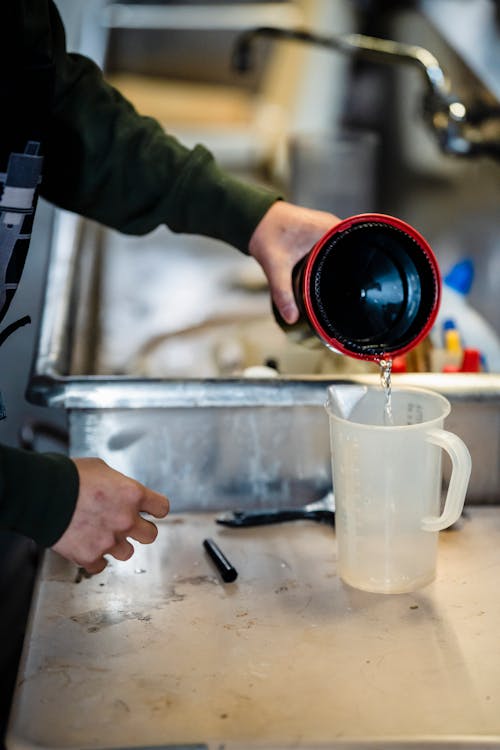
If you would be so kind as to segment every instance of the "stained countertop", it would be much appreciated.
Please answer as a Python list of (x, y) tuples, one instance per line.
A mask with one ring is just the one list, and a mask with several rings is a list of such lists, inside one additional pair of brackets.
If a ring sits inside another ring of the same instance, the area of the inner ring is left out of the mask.
[[(337, 577), (335, 532), (328, 526), (305, 521), (253, 529), (226, 529), (215, 524), (213, 513), (172, 514), (159, 524), (159, 539), (151, 546), (136, 545), (136, 555), (124, 564), (113, 561), (101, 575), (79, 580), (74, 567), (51, 552), (46, 554), (37, 584), (7, 742), (7, 748), (115, 748), (160, 746), (164, 748), (242, 748), (445, 747), (500, 747), (500, 508), (493, 506), (470, 506), (457, 526), (440, 534), (437, 580), (412, 594), (378, 595), (351, 589)], [(239, 572), (235, 583), (223, 583), (201, 544), (206, 537), (214, 538)]]

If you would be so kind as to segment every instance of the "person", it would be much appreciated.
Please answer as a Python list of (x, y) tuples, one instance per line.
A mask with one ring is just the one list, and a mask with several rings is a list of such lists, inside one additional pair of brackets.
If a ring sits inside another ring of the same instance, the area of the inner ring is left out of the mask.
[[(293, 205), (276, 192), (240, 180), (222, 169), (203, 145), (189, 149), (167, 133), (153, 118), (141, 116), (121, 94), (105, 82), (101, 70), (88, 58), (67, 52), (63, 24), (53, 0), (7, 0), (2, 9), (4, 38), (0, 51), (0, 82), (3, 106), (0, 145), (0, 171), (4, 180), (0, 203), (0, 267), (6, 270), (0, 297), (0, 321), (5, 316), (19, 280), (26, 257), (37, 194), (56, 205), (128, 234), (142, 235), (165, 223), (174, 232), (199, 234), (222, 240), (256, 259), (266, 275), (272, 299), (284, 320), (293, 323), (298, 316), (291, 285), (291, 268), (338, 219), (334, 214)], [(169, 512), (169, 499), (118, 472), (98, 458), (82, 458), (50, 453), (37, 453), (0, 445), (0, 527), (25, 535), (95, 575), (105, 568), (108, 556), (124, 561), (133, 555), (133, 541), (152, 543), (157, 535), (157, 525), (142, 514), (161, 519)]]

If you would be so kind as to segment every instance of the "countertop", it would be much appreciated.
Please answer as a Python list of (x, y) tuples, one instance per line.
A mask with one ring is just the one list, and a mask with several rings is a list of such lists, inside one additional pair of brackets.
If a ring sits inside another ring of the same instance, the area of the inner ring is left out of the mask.
[[(49, 551), (45, 556), (36, 591), (7, 743), (8, 748), (111, 748), (140, 747), (229, 748), (458, 747), (500, 747), (500, 508), (473, 506), (453, 529), (440, 533), (437, 580), (414, 594), (376, 595), (354, 590), (337, 578), (335, 532), (325, 525), (302, 521), (256, 529), (225, 529), (215, 524), (213, 513), (172, 514), (159, 524), (158, 540), (151, 546), (137, 545), (135, 556), (125, 564), (113, 561), (102, 574), (76, 582), (75, 568)], [(203, 548), (204, 537), (213, 537), (240, 573), (235, 583), (223, 584)]]

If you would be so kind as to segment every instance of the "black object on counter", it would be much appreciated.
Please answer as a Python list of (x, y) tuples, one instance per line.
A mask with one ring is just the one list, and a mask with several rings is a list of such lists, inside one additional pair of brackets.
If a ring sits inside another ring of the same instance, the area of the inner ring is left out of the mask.
[(223, 553), (215, 542), (212, 539), (208, 538), (203, 540), (203, 544), (205, 548), (216, 567), (224, 582), (232, 582), (237, 579), (238, 574), (236, 570)]
[(297, 520), (310, 520), (335, 526), (335, 502), (333, 493), (330, 489), (322, 498), (299, 507), (284, 507), (275, 509), (251, 510), (246, 511), (240, 510), (233, 511), (216, 518), (216, 522), (221, 525), (232, 528), (259, 526)]
[(279, 523), (296, 520), (310, 520), (334, 525), (335, 521), (335, 516), (334, 511), (324, 509), (308, 510), (301, 508), (288, 508), (284, 509), (263, 511), (233, 511), (231, 515), (217, 518), (215, 523), (232, 528), (260, 526)]

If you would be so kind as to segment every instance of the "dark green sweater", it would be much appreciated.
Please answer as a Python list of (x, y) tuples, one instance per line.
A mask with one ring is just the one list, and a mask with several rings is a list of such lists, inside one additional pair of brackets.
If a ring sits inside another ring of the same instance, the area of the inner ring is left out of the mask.
[[(129, 102), (104, 81), (98, 67), (87, 58), (66, 52), (64, 32), (57, 10), (51, 0), (4, 0), (2, 11), (2, 43), (0, 47), (0, 87), (4, 122), (0, 131), (0, 172), (6, 169), (2, 162), (10, 152), (21, 151), (26, 140), (40, 141), (44, 159), (40, 194), (55, 204), (130, 234), (144, 234), (164, 223), (177, 232), (200, 234), (224, 240), (246, 253), (251, 235), (263, 215), (278, 196), (272, 192), (243, 183), (221, 169), (203, 145), (189, 150), (172, 137), (153, 119), (139, 116)], [(28, 535), (44, 546), (53, 545), (68, 526), (78, 494), (78, 477), (75, 465), (66, 457), (53, 454), (38, 454), (0, 446), (0, 526)], [(18, 260), (16, 266), (21, 267), (25, 259)]]

